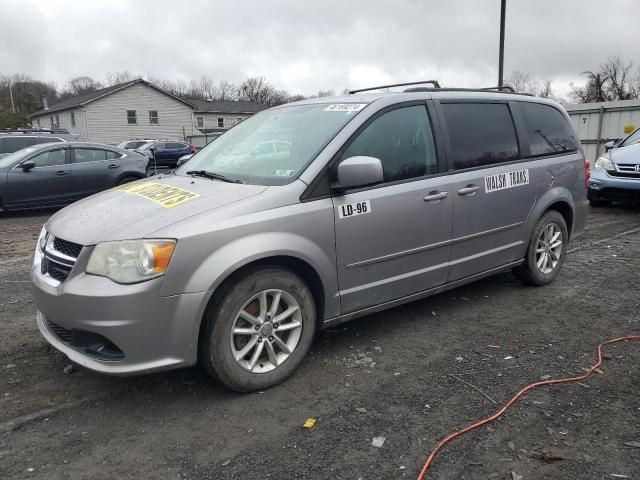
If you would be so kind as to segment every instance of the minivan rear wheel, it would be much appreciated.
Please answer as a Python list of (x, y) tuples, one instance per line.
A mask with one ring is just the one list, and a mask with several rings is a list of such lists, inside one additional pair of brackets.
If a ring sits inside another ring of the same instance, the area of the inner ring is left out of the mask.
[(557, 276), (564, 262), (568, 243), (568, 229), (563, 216), (554, 209), (544, 214), (536, 225), (529, 243), (523, 264), (513, 269), (514, 273), (519, 280), (528, 285), (539, 286), (551, 283)]
[(256, 270), (244, 271), (241, 275), (225, 284), (205, 316), (205, 322), (200, 341), (200, 362), (209, 373), (234, 391), (247, 392), (266, 389), (283, 381), (298, 367), (310, 349), (316, 328), (316, 312), (313, 296), (304, 282), (294, 273), (284, 269), (268, 267)]

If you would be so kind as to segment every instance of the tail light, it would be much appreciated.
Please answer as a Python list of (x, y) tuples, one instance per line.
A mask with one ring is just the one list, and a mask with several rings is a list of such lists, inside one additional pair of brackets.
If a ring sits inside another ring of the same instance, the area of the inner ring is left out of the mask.
[(585, 168), (584, 174), (584, 178), (585, 188), (588, 184), (588, 182), (590, 178), (590, 164), (589, 160), (584, 159), (584, 170)]
[(190, 145), (191, 153), (194, 154), (196, 153), (196, 148), (192, 145)]

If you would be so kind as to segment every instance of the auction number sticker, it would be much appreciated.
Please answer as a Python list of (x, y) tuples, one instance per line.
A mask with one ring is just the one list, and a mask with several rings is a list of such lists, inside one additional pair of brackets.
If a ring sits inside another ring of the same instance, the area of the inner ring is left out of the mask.
[(346, 218), (369, 213), (371, 212), (370, 200), (358, 202), (342, 205), (338, 207), (339, 214), (339, 218)]
[(199, 194), (169, 185), (152, 182), (134, 182), (115, 187), (112, 190), (124, 192), (142, 197), (158, 204), (165, 208), (171, 208), (193, 199), (199, 196)]
[(332, 104), (327, 106), (323, 111), (336, 112), (356, 112), (361, 110), (368, 104), (346, 103), (340, 104)]
[(527, 168), (523, 170), (508, 172), (484, 177), (485, 188), (485, 192), (489, 193), (502, 190), (529, 184), (529, 173)]

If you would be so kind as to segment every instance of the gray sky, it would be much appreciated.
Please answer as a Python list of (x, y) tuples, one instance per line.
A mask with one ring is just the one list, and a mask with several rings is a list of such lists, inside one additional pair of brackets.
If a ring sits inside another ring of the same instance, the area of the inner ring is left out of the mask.
[[(146, 76), (188, 80), (205, 76), (239, 82), (248, 76), (265, 76), (271, 83), (292, 93), (312, 94), (321, 89), (341, 90), (390, 82), (437, 78), (445, 86), (485, 86), (497, 84), (497, 55), (500, 0), (268, 0), (218, 1), (194, 0), (1, 0), (0, 5), (0, 74), (24, 72), (38, 79), (55, 81), (60, 87), (71, 77), (85, 74), (103, 80), (107, 72), (126, 70)], [(581, 71), (595, 68), (611, 54), (640, 64), (640, 43), (636, 39), (640, 2), (636, 0), (508, 0), (505, 58), (505, 73), (519, 70), (539, 79), (550, 79), (556, 93), (567, 94), (569, 81), (580, 82)]]

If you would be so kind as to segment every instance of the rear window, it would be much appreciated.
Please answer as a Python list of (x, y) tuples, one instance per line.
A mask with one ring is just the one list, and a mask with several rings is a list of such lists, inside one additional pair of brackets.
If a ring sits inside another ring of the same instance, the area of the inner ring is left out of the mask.
[(0, 153), (12, 153), (37, 143), (37, 137), (0, 137)]
[(572, 152), (578, 150), (578, 142), (569, 123), (565, 118), (558, 110), (551, 106), (542, 104), (526, 102), (519, 103), (523, 117), (532, 156), (544, 155), (558, 153)]
[(507, 162), (519, 158), (517, 139), (514, 126), (509, 109), (506, 104), (492, 103), (444, 103), (442, 108), (449, 133), (450, 143), (450, 150), (449, 154), (452, 158), (454, 169), (464, 169)]

